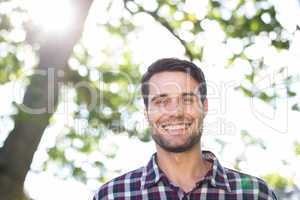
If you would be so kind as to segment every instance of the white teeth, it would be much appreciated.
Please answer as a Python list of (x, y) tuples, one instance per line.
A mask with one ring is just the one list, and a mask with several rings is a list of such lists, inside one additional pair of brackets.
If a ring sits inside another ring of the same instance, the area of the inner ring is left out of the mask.
[(170, 130), (184, 129), (189, 127), (191, 124), (192, 123), (181, 123), (179, 124), (163, 124), (162, 127), (163, 129)]
[(172, 126), (168, 126), (164, 129), (171, 130), (184, 129), (185, 127), (185, 125), (170, 125)]

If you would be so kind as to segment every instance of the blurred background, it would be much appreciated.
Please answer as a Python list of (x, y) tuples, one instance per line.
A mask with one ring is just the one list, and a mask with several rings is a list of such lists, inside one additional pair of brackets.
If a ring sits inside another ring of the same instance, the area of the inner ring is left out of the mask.
[(280, 199), (300, 200), (300, 136), (299, 132), (300, 106), (299, 96), (300, 92), (300, 0), (294, 0), (184, 0), (52, 0), (0, 0), (0, 200), (10, 200), (91, 199), (95, 191), (104, 183), (114, 177), (146, 164), (155, 150), (143, 113), (144, 109), (140, 93), (140, 79), (149, 64), (159, 58), (176, 57), (191, 60), (204, 70), (208, 84), (209, 113), (206, 119), (202, 141), (203, 148), (213, 151), (224, 166), (237, 169), (262, 178), (272, 186)]

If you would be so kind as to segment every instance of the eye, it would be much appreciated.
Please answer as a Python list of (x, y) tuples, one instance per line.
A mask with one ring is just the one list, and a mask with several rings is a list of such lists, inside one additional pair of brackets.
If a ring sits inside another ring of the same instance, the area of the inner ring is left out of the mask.
[(187, 105), (193, 104), (194, 100), (195, 99), (191, 96), (184, 96), (183, 99), (183, 103)]
[(166, 105), (169, 101), (169, 98), (163, 97), (161, 98), (157, 98), (154, 102), (155, 105), (158, 106), (162, 106)]

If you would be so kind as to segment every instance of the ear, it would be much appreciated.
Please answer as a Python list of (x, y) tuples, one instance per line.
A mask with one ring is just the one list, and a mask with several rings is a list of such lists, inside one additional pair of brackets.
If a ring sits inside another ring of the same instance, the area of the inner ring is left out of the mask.
[(204, 115), (205, 117), (208, 111), (208, 101), (206, 97), (203, 103), (204, 113)]
[(144, 110), (144, 115), (147, 120), (149, 120), (147, 109), (146, 107)]

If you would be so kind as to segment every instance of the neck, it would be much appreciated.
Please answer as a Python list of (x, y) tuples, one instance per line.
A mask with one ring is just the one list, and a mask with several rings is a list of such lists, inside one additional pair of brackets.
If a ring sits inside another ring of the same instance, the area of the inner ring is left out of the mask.
[(190, 151), (180, 153), (176, 153), (168, 152), (158, 146), (157, 149), (157, 160), (158, 164), (161, 169), (166, 175), (170, 181), (181, 188), (186, 192), (190, 191), (194, 188), (196, 183), (202, 178), (203, 178), (211, 166), (209, 162), (203, 160), (201, 151), (200, 144), (196, 144)]

